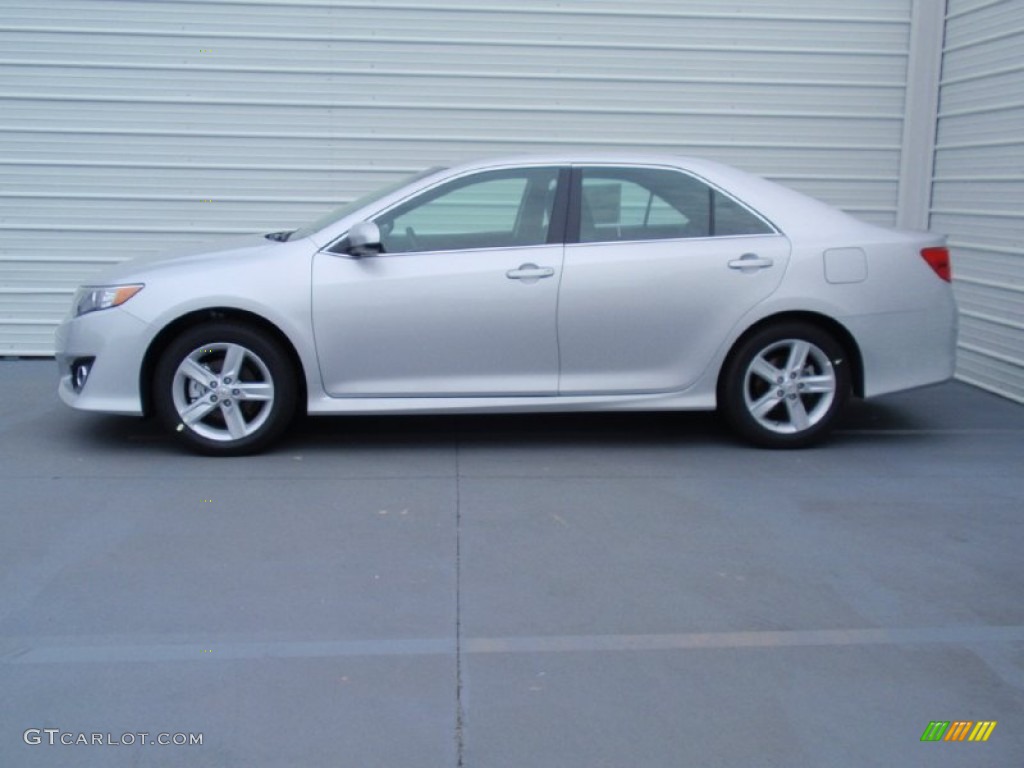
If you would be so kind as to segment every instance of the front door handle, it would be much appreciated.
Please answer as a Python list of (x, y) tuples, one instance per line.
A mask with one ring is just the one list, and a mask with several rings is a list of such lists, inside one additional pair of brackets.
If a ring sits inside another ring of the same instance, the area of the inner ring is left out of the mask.
[(516, 269), (510, 270), (506, 272), (507, 278), (517, 280), (532, 281), (553, 276), (555, 272), (554, 268), (548, 267), (541, 267), (532, 263), (526, 263), (521, 265)]
[(752, 253), (747, 253), (739, 258), (728, 262), (728, 267), (732, 269), (741, 270), (757, 270), (767, 268), (773, 266), (774, 262), (771, 258), (761, 257)]

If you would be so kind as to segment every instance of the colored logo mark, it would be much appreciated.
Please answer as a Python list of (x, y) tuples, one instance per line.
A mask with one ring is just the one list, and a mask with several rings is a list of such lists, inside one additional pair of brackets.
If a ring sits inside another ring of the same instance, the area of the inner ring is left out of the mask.
[(940, 741), (973, 741), (982, 742), (988, 740), (997, 724), (997, 721), (930, 721), (920, 740), (929, 742)]

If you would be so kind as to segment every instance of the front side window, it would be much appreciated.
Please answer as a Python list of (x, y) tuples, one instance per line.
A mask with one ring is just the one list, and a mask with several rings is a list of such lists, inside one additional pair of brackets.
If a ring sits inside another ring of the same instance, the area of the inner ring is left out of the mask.
[(380, 228), (385, 252), (394, 253), (530, 246), (546, 243), (553, 215), (559, 172), (557, 168), (534, 168), (484, 172), (450, 182), (427, 192), (378, 217), (375, 221)]
[(702, 181), (684, 173), (665, 169), (629, 168), (583, 168), (581, 176), (580, 214), (580, 242), (586, 243), (769, 234), (775, 232), (767, 223), (738, 203)]

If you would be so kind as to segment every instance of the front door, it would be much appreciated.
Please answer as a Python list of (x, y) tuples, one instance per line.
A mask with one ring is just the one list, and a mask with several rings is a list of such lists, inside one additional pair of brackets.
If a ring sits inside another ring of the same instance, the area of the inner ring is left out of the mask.
[(315, 255), (313, 269), (313, 324), (324, 387), (331, 396), (409, 397), (555, 395), (559, 368), (556, 323), (557, 296), (564, 248), (555, 208), (560, 175), (559, 168), (529, 168), (479, 172), (443, 183), (373, 218), (381, 230), (384, 253), (356, 259), (325, 251)]

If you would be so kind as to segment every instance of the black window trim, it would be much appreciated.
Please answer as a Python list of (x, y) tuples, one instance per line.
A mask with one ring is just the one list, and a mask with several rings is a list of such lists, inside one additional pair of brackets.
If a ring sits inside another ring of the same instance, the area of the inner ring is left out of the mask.
[(571, 208), (571, 168), (567, 166), (549, 166), (558, 168), (557, 185), (548, 232), (547, 245), (565, 244), (566, 236), (570, 226), (569, 215)]

